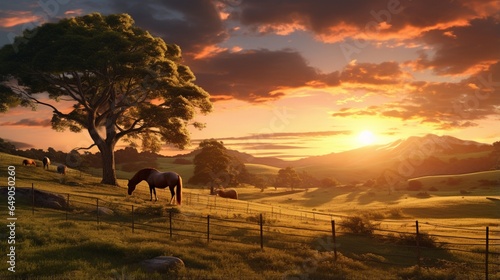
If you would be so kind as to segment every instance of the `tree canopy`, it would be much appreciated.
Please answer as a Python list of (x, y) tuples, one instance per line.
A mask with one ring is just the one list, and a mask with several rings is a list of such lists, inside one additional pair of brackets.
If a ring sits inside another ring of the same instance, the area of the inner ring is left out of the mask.
[[(208, 93), (194, 83), (195, 77), (189, 67), (183, 64), (180, 46), (165, 43), (161, 38), (152, 36), (149, 32), (135, 26), (132, 18), (126, 14), (104, 16), (96, 13), (86, 16), (64, 19), (56, 23), (47, 23), (31, 30), (27, 30), (11, 44), (0, 49), (0, 76), (3, 81), (0, 90), (10, 93), (0, 99), (0, 111), (5, 111), (10, 107), (21, 104), (33, 106), (42, 105), (50, 107), (53, 111), (51, 122), (54, 129), (78, 132), (86, 129), (103, 157), (103, 183), (116, 184), (114, 161), (114, 148), (118, 141), (140, 142), (144, 150), (157, 152), (164, 143), (183, 149), (190, 141), (188, 125), (202, 129), (203, 124), (193, 121), (196, 113), (209, 113), (212, 108)], [(71, 110), (57, 106), (47, 98), (57, 101), (72, 101)]]
[(241, 179), (247, 177), (248, 173), (243, 163), (242, 163), (236, 158), (229, 155), (227, 150), (224, 146), (223, 142), (212, 139), (201, 141), (198, 148), (199, 151), (194, 158), (193, 162), (195, 167), (193, 176), (189, 180), (189, 182), (195, 184), (209, 184), (212, 194), (215, 187), (220, 187), (235, 186), (239, 184)]
[(296, 186), (300, 186), (302, 182), (299, 176), (295, 170), (291, 167), (287, 167), (279, 170), (276, 179), (275, 183), (277, 187), (279, 187), (290, 188), (292, 191)]

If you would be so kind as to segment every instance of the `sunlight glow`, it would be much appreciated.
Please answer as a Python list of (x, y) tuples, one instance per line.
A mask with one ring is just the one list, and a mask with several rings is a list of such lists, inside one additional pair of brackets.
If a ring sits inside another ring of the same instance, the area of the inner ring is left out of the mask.
[(364, 130), (358, 134), (358, 142), (364, 145), (369, 145), (374, 143), (376, 138), (374, 134), (370, 131), (368, 130)]

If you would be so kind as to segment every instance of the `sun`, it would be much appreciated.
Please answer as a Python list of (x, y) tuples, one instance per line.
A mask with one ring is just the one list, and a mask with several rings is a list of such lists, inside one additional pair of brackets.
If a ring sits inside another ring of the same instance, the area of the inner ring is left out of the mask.
[(370, 145), (374, 143), (376, 139), (375, 135), (370, 131), (368, 130), (364, 130), (358, 134), (358, 142), (364, 145)]

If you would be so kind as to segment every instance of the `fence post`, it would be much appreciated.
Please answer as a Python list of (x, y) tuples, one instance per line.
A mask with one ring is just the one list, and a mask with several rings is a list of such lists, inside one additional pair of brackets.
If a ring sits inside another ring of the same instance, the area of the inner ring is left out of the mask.
[(416, 239), (417, 255), (417, 264), (419, 268), (420, 266), (420, 253), (419, 240), (420, 238), (419, 233), (419, 229), (418, 220), (416, 220)]
[(68, 192), (67, 196), (66, 211), (66, 221), (68, 221), (69, 204), (70, 199), (70, 195)]
[(134, 213), (134, 205), (132, 205), (132, 214), (131, 212), (132, 216), (132, 233), (134, 233), (135, 228)]
[(207, 243), (209, 243), (210, 237), (210, 215), (207, 215)]
[(32, 183), (32, 215), (34, 215), (35, 201), (34, 185), (34, 183)]
[(336, 238), (335, 225), (335, 221), (333, 220), (331, 220), (332, 234), (333, 242), (334, 256), (334, 260), (337, 261), (337, 253)]
[(169, 213), (169, 233), (171, 240), (172, 238), (172, 234), (173, 236), (172, 231), (172, 211), (170, 208)]
[(260, 215), (260, 245), (262, 250), (264, 248), (263, 241), (263, 216), (261, 212)]
[(97, 221), (97, 225), (99, 225), (99, 198), (96, 198), (96, 213)]
[(485, 279), (488, 280), (489, 268), (488, 270), (489, 254), (489, 228), (487, 225), (486, 230), (486, 239), (485, 262)]

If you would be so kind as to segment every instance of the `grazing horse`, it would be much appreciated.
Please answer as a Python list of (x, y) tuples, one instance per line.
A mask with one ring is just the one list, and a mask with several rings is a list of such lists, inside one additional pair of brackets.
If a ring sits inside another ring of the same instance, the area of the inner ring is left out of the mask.
[(42, 161), (43, 163), (43, 168), (48, 170), (51, 163), (49, 158), (48, 157), (44, 157)]
[[(164, 188), (169, 187), (172, 196), (170, 202), (171, 205), (174, 198), (178, 204), (181, 205), (182, 195), (182, 179), (180, 175), (174, 172), (161, 172), (153, 168), (146, 168), (138, 171), (128, 182), (128, 193), (130, 196), (135, 189), (137, 184), (144, 180), (148, 183), (150, 190), (151, 201), (154, 200), (152, 196), (154, 192), (156, 202), (158, 200), (157, 197), (155, 188)], [(177, 187), (176, 192), (173, 188)]]
[(235, 189), (230, 189), (226, 191), (227, 190), (219, 190), (219, 189), (214, 192), (221, 197), (226, 198), (234, 199), (238, 199), (238, 195)]
[(66, 173), (66, 169), (67, 169), (66, 165), (61, 164), (57, 166), (57, 173), (65, 175)]
[(34, 160), (30, 159), (24, 159), (22, 163), (24, 166), (33, 165), (36, 167), (36, 162)]

